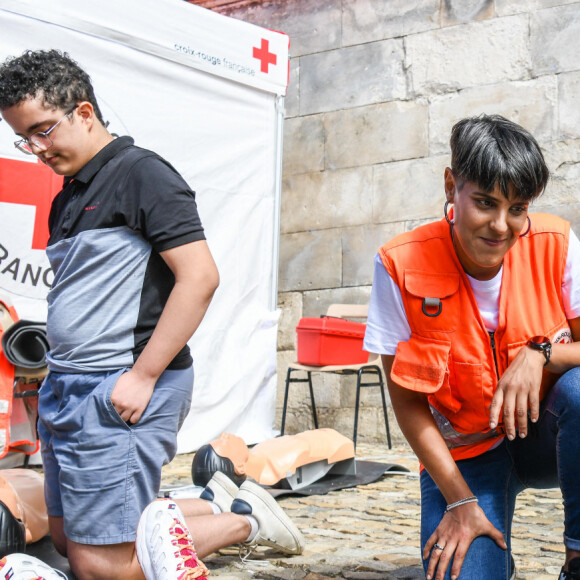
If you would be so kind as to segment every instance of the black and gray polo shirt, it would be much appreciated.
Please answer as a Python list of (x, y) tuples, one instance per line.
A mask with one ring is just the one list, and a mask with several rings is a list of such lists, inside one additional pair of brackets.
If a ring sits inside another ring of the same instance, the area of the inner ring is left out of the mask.
[[(49, 220), (50, 235), (47, 252), (54, 274), (54, 282), (48, 296), (48, 337), (50, 345), (48, 364), (50, 370), (70, 373), (103, 371), (132, 366), (151, 336), (174, 284), (174, 276), (158, 253), (178, 246), (205, 239), (195, 200), (195, 194), (172, 166), (155, 153), (136, 147), (130, 137), (120, 137), (106, 146), (73, 177), (65, 179), (64, 187), (53, 202)], [(185, 368), (191, 364), (191, 356), (186, 345), (167, 368)]]

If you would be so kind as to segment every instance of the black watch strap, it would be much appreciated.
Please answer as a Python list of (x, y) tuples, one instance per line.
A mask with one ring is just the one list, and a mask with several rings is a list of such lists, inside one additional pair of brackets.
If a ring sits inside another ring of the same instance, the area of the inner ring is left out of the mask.
[(544, 367), (549, 363), (552, 352), (552, 344), (549, 338), (545, 336), (535, 336), (529, 340), (528, 339), (527, 345), (532, 348), (536, 350), (540, 351), (544, 354), (545, 360)]

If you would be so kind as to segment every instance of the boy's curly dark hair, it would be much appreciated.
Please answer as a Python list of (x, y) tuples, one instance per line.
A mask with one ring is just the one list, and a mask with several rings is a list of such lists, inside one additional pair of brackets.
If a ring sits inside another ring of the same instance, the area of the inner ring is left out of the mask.
[(57, 108), (68, 111), (81, 101), (89, 101), (92, 105), (97, 119), (104, 124), (101, 112), (96, 99), (89, 75), (66, 53), (54, 49), (50, 50), (26, 51), (19, 57), (10, 57), (0, 65), (0, 110), (14, 106), (27, 99), (39, 98), (50, 108)]

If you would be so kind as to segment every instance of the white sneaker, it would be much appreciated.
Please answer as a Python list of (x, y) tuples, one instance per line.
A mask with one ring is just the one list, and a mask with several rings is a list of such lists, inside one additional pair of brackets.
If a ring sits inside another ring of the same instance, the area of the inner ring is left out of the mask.
[(43, 562), (32, 556), (21, 553), (14, 553), (6, 556), (0, 560), (0, 577), (11, 580), (67, 580), (67, 576), (63, 573), (54, 569)]
[(216, 504), (221, 510), (223, 514), (231, 511), (231, 505), (240, 490), (233, 481), (222, 472), (216, 471), (213, 476), (204, 489), (200, 496), (200, 498)]
[(238, 494), (231, 507), (232, 512), (241, 515), (251, 515), (258, 521), (259, 529), (255, 538), (245, 544), (250, 547), (261, 545), (269, 546), (287, 554), (301, 554), (304, 548), (304, 541), (303, 536), (275, 500), (265, 489), (250, 481), (245, 481), (240, 488)]
[(194, 579), (205, 580), (209, 574), (208, 570), (198, 558), (194, 548), (192, 539), (181, 511), (175, 502), (166, 498), (156, 500), (149, 504), (142, 514), (138, 525), (136, 543), (137, 556), (145, 576), (147, 580), (186, 580)]

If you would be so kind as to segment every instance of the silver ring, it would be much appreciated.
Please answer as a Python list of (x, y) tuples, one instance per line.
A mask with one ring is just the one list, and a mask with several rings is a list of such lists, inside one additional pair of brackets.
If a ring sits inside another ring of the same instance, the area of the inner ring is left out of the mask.
[(435, 543), (434, 546), (434, 548), (439, 550), (443, 550), (446, 548), (443, 546), (438, 545), (440, 544)]

